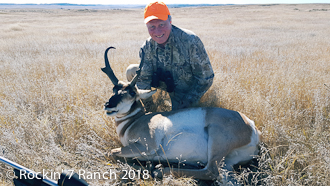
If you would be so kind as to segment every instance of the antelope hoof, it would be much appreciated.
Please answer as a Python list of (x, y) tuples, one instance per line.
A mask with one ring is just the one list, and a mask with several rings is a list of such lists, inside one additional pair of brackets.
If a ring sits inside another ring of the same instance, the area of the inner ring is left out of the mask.
[(121, 155), (121, 148), (115, 148), (117, 149), (112, 149), (111, 152), (110, 151), (107, 155), (107, 158), (114, 163), (120, 161), (124, 160), (123, 159), (123, 158), (118, 156), (120, 153)]
[(162, 180), (164, 175), (164, 168), (162, 167), (157, 167), (159, 168), (154, 168), (156, 169), (152, 170), (152, 172), (151, 176), (156, 179), (158, 180)]
[(116, 156), (120, 154), (121, 152), (121, 148), (116, 148), (111, 150), (111, 154)]

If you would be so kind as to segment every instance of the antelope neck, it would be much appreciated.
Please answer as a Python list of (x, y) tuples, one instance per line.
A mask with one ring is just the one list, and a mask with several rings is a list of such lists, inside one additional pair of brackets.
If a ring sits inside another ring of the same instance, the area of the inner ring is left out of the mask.
[(117, 134), (119, 134), (119, 137), (123, 137), (127, 128), (133, 123), (140, 117), (143, 115), (145, 115), (145, 112), (143, 107), (140, 101), (135, 101), (132, 106), (130, 110), (124, 115), (120, 117), (118, 117), (116, 116), (115, 120), (117, 129), (116, 127)]

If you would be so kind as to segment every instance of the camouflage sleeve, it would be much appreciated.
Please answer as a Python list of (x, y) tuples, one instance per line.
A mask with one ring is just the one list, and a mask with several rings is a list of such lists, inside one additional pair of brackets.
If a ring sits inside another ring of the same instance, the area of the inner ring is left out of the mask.
[(139, 77), (137, 82), (136, 84), (139, 89), (150, 90), (151, 88), (152, 75), (153, 73), (152, 63), (149, 59), (148, 61), (148, 56), (147, 58), (145, 54), (144, 57), (144, 59), (141, 59), (142, 58), (142, 54), (143, 48), (141, 48), (139, 53), (140, 59), (143, 60), (144, 60), (143, 65), (141, 71), (140, 77)]
[(196, 36), (190, 48), (190, 61), (193, 75), (196, 80), (197, 83), (194, 84), (191, 88), (191, 89), (185, 97), (187, 98), (185, 99), (192, 99), (190, 100), (200, 99), (203, 94), (209, 89), (213, 82), (214, 74), (210, 61), (203, 44), (199, 37)]

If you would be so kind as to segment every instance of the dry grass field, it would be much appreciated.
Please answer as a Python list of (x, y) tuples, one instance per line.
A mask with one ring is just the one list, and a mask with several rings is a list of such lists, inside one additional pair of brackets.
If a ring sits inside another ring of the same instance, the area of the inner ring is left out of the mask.
[[(139, 48), (148, 36), (143, 20), (143, 9), (108, 10), (64, 9), (0, 9), (0, 155), (36, 171), (59, 172), (63, 169), (83, 170), (93, 172), (124, 169), (125, 164), (113, 164), (108, 161), (106, 154), (113, 148), (120, 146), (114, 126), (114, 120), (105, 116), (103, 106), (112, 93), (112, 83), (100, 69), (104, 65), (103, 52), (109, 45), (118, 48), (109, 53), (109, 59), (118, 78), (125, 81), (125, 69), (130, 64), (139, 62), (138, 54)], [(254, 121), (263, 134), (263, 142), (259, 159), (259, 168), (243, 169), (236, 179), (244, 185), (330, 185), (330, 4), (307, 5), (263, 5), (206, 7), (192, 8), (172, 8), (173, 24), (194, 31), (202, 40), (208, 53), (215, 72), (215, 79), (213, 85), (203, 98), (200, 106), (216, 106), (241, 111)], [(187, 178), (177, 179), (169, 177), (162, 180), (132, 180), (133, 184), (156, 185), (207, 184)], [(91, 179), (87, 181), (92, 185), (111, 185), (131, 182), (118, 178), (113, 180)], [(0, 185), (12, 185), (12, 180), (7, 178), (6, 174), (10, 169), (1, 163), (0, 168)]]

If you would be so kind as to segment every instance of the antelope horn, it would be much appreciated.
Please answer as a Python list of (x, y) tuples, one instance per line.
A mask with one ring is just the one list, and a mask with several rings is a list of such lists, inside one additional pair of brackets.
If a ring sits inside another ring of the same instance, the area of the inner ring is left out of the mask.
[(109, 63), (107, 54), (110, 49), (115, 49), (115, 47), (111, 47), (107, 48), (104, 55), (105, 61), (105, 65), (106, 67), (100, 69), (103, 71), (103, 72), (107, 74), (107, 75), (115, 86), (116, 85), (118, 84), (118, 80), (115, 75), (112, 69), (111, 68)]
[(139, 67), (139, 68), (136, 72), (136, 74), (130, 83), (131, 86), (135, 86), (136, 82), (137, 82), (138, 78), (140, 75), (144, 60), (144, 52), (142, 49), (141, 56), (141, 61)]

